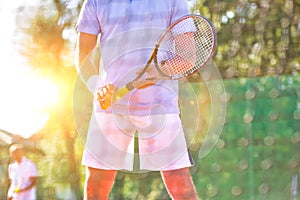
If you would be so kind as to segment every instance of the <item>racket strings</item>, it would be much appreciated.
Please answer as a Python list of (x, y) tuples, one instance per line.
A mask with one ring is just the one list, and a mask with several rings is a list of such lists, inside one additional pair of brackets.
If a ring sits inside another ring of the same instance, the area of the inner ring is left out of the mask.
[(157, 62), (161, 63), (160, 70), (166, 75), (170, 77), (175, 79), (192, 74), (198, 69), (205, 64), (212, 55), (215, 41), (215, 35), (211, 25), (207, 21), (200, 17), (192, 18), (189, 17), (179, 22), (172, 27), (165, 35), (159, 46), (157, 56)]
[(199, 28), (198, 29), (202, 32), (198, 31), (196, 36), (195, 37), (198, 44), (197, 46), (199, 49), (197, 52), (197, 56), (199, 60), (198, 59), (199, 64), (206, 62), (207, 58), (211, 53), (212, 48), (214, 41), (214, 35), (212, 30), (211, 32), (211, 28), (206, 22), (205, 24), (201, 23), (203, 24), (198, 24)]

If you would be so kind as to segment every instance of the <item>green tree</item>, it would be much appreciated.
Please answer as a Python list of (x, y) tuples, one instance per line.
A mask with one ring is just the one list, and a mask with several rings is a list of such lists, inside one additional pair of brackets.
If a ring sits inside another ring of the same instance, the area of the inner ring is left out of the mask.
[(224, 78), (243, 77), (252, 77), (265, 75), (288, 74), (299, 74), (300, 66), (300, 62), (299, 58), (300, 48), (298, 39), (300, 34), (299, 25), (299, 21), (300, 1), (286, 0), (270, 1), (266, 0), (262, 1), (250, 1), (246, 0), (240, 1), (230, 1), (199, 1), (193, 6), (192, 11), (208, 17), (212, 22), (217, 30), (218, 42), (218, 50), (214, 60), (222, 73)]
[(46, 154), (46, 159), (39, 161), (40, 174), (43, 176), (43, 188), (48, 192), (41, 194), (43, 199), (54, 198), (55, 193), (52, 186), (59, 183), (69, 184), (77, 199), (82, 199), (80, 180), (80, 158), (79, 151), (81, 150), (73, 118), (73, 95), (74, 85), (76, 78), (76, 72), (73, 66), (74, 38), (74, 28), (75, 19), (79, 12), (80, 2), (73, 1), (71, 2), (63, 0), (47, 0), (40, 2), (34, 6), (27, 6), (26, 4), (18, 8), (18, 12), (16, 16), (18, 38), (22, 38), (22, 41), (17, 41), (21, 46), (20, 51), (28, 60), (31, 66), (43, 76), (48, 77), (60, 85), (59, 94), (60, 94), (59, 105), (55, 109), (51, 111), (49, 120), (43, 130), (38, 133), (39, 144)]

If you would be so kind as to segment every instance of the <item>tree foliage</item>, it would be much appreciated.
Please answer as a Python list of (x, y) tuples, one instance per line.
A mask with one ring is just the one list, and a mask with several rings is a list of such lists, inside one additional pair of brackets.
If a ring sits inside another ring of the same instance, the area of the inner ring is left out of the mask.
[(46, 153), (45, 157), (38, 162), (39, 172), (42, 181), (39, 192), (39, 198), (46, 199), (51, 199), (56, 198), (56, 189), (64, 185), (65, 189), (70, 188), (74, 194), (76, 199), (81, 199), (80, 161), (82, 145), (77, 136), (77, 132), (73, 118), (73, 95), (74, 85), (77, 75), (73, 65), (74, 37), (74, 27), (75, 19), (78, 14), (80, 2), (70, 4), (69, 1), (48, 0), (46, 1), (40, 1), (36, 6), (27, 6), (26, 4), (18, 8), (18, 12), (16, 16), (18, 39), (20, 54), (25, 56), (30, 64), (40, 75), (48, 78), (59, 85), (59, 105), (50, 112), (50, 116), (46, 126), (37, 135), (39, 147)]
[(206, 16), (211, 20), (217, 30), (218, 42), (218, 51), (214, 60), (222, 73), (224, 78), (243, 77), (252, 77), (265, 75), (292, 74), (299, 74), (300, 66), (299, 56), (300, 51), (299, 42), (300, 32), (299, 25), (300, 17), (299, 13), (300, 9), (300, 1), (284, 0), (273, 1), (267, 0), (260, 1), (250, 0), (243, 0), (241, 1), (197, 1), (196, 5), (192, 7), (193, 12)]

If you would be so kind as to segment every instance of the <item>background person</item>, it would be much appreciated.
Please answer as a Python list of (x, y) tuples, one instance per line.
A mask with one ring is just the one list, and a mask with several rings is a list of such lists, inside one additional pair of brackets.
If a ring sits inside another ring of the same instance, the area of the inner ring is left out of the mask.
[(15, 144), (10, 147), (9, 151), (11, 158), (15, 161), (8, 166), (8, 172), (9, 178), (11, 182), (10, 187), (8, 193), (8, 200), (35, 200), (36, 198), (36, 192), (37, 172), (37, 168), (35, 164), (24, 156), (23, 151), (23, 147), (19, 144)]

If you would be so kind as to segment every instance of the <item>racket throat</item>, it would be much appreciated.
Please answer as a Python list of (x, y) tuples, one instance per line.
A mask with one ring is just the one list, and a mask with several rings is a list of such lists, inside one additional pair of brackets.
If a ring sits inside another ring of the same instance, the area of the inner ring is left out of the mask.
[(134, 82), (130, 82), (126, 84), (126, 88), (130, 91), (134, 89), (133, 83), (135, 82), (133, 81)]

